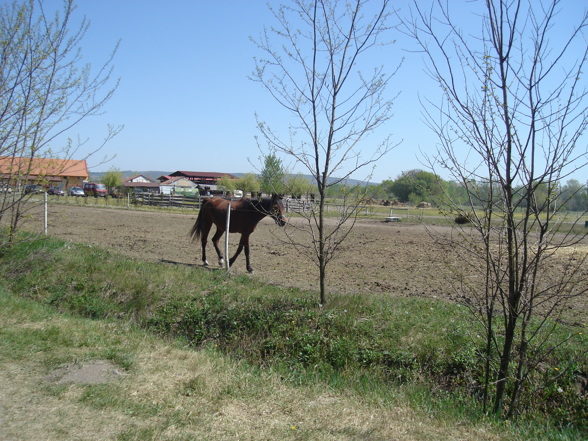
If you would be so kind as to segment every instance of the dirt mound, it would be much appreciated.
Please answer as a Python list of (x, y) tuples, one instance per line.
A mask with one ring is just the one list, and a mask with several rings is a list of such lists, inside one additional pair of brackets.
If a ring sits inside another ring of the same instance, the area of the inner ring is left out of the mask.
[(124, 375), (124, 371), (115, 365), (105, 360), (94, 360), (89, 362), (69, 364), (61, 366), (49, 374), (44, 380), (62, 384), (70, 383), (83, 384), (103, 384), (111, 382), (119, 378)]

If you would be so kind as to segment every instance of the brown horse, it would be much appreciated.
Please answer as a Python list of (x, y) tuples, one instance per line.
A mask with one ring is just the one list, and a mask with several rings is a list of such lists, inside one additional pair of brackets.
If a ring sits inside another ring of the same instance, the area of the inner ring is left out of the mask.
[(252, 274), (253, 270), (250, 264), (249, 237), (261, 219), (269, 215), (275, 220), (278, 225), (283, 227), (286, 223), (282, 201), (279, 196), (275, 195), (271, 198), (253, 199), (243, 199), (236, 201), (231, 201), (221, 198), (214, 197), (203, 201), (197, 220), (190, 232), (191, 239), (201, 239), (202, 247), (202, 261), (204, 266), (208, 265), (206, 257), (206, 247), (208, 235), (213, 224), (217, 228), (212, 240), (219, 259), (219, 265), (223, 266), (224, 262), (222, 253), (218, 245), (219, 240), (226, 230), (227, 209), (230, 203), (231, 207), (229, 233), (240, 233), (241, 236), (237, 251), (229, 261), (231, 267), (244, 247), (247, 271)]

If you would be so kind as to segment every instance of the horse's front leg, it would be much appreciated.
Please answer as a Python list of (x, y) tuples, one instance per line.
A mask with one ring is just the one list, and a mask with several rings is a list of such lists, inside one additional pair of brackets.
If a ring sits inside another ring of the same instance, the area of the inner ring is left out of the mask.
[(220, 239), (224, 232), (224, 230), (220, 230), (218, 228), (215, 234), (212, 239), (213, 244), (218, 256), (219, 267), (224, 265), (224, 259), (221, 250), (218, 245)]
[(244, 246), (246, 260), (246, 264), (247, 270), (249, 273), (254, 273), (254, 271), (250, 264), (250, 254), (249, 243), (247, 240), (247, 242)]
[(246, 267), (249, 274), (254, 272), (250, 264), (249, 249), (249, 235), (242, 234), (237, 251), (236, 252), (229, 262), (231, 267), (234, 262), (243, 249), (245, 249), (246, 263)]

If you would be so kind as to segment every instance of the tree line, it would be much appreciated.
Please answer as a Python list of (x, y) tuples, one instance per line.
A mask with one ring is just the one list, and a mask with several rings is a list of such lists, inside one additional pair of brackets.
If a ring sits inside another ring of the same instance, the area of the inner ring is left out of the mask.
[[(415, 169), (400, 174), (395, 180), (386, 180), (376, 186), (375, 194), (382, 198), (396, 200), (401, 203), (414, 204), (424, 201), (430, 202), (441, 207), (452, 204), (464, 206), (470, 204), (482, 207), (491, 194), (496, 199), (498, 198), (497, 185), (486, 180), (470, 181), (465, 184), (454, 180), (445, 180), (434, 173), (419, 169)], [(544, 203), (550, 197), (553, 202), (552, 210), (582, 212), (588, 211), (588, 183), (582, 183), (575, 179), (570, 179), (563, 183), (559, 183), (555, 188), (550, 190), (549, 184), (544, 182), (538, 183), (534, 191), (536, 199)], [(514, 186), (514, 204), (520, 209), (528, 207), (528, 202), (523, 196), (524, 185)], [(475, 185), (478, 190), (475, 195), (468, 191), (468, 186)]]
[[(365, 189), (360, 191), (356, 183), (352, 184), (340, 183), (332, 186), (324, 193), (328, 199), (344, 199), (351, 193), (358, 195), (365, 191), (364, 202), (368, 200), (375, 203), (386, 201), (395, 201), (403, 204), (416, 205), (421, 202), (429, 202), (435, 206), (442, 208), (451, 204), (466, 205), (473, 201), (474, 206), (483, 206), (483, 202), (491, 194), (497, 194), (496, 188), (491, 189), (489, 182), (480, 182), (476, 184), (480, 191), (480, 195), (474, 198), (468, 194), (467, 186), (452, 180), (445, 180), (434, 173), (420, 169), (403, 172), (395, 179), (384, 180), (380, 184), (364, 183)], [(290, 197), (313, 198), (318, 192), (317, 188), (308, 177), (301, 174), (289, 174), (279, 158), (271, 153), (264, 160), (264, 166), (260, 173), (248, 172), (237, 178), (222, 177), (217, 184), (220, 188), (229, 193), (239, 190), (254, 195), (259, 193), (270, 194), (275, 193)], [(538, 185), (535, 191), (537, 198), (545, 202), (549, 196), (554, 198), (553, 209), (557, 211), (574, 212), (588, 211), (588, 183), (584, 184), (575, 179), (570, 179), (558, 186), (555, 194), (551, 195), (547, 184), (543, 183)], [(110, 189), (122, 188), (123, 179), (122, 172), (112, 168), (99, 179)], [(521, 209), (526, 208), (528, 202), (521, 197), (517, 205)], [(517, 187), (514, 194), (520, 194), (522, 189)]]

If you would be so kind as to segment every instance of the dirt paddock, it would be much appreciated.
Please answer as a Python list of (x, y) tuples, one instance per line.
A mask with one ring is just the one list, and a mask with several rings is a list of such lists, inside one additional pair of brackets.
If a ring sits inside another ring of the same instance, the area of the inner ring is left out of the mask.
[[(456, 233), (449, 227), (435, 227), (431, 229), (423, 225), (406, 222), (386, 222), (378, 220), (359, 221), (329, 266), (328, 286), (331, 293), (357, 293), (361, 294), (382, 293), (397, 296), (417, 296), (458, 300), (461, 295), (454, 268), (463, 268), (468, 257), (445, 240)], [(200, 266), (200, 243), (191, 243), (188, 234), (196, 218), (196, 213), (176, 214), (160, 212), (102, 208), (55, 204), (49, 206), (48, 223), (48, 234), (74, 242), (93, 244), (112, 249), (125, 255), (165, 263)], [(303, 255), (300, 250), (285, 242), (287, 234), (300, 235), (294, 226), (279, 227), (271, 219), (265, 218), (251, 236), (251, 262), (255, 272), (253, 276), (265, 282), (310, 290), (318, 291), (318, 272), (315, 265)], [(585, 324), (588, 302), (585, 296), (576, 300), (570, 307), (577, 312), (581, 323)], [(27, 220), (26, 229), (42, 231), (42, 218), (38, 212)], [(243, 252), (230, 271), (238, 274), (247, 274)], [(207, 248), (208, 258), (212, 268), (218, 268), (213, 247), (210, 243)], [(238, 242), (238, 235), (230, 235), (230, 252), (232, 256)], [(550, 269), (556, 271), (559, 262), (550, 262)], [(580, 249), (584, 254), (588, 248), (585, 240)]]

